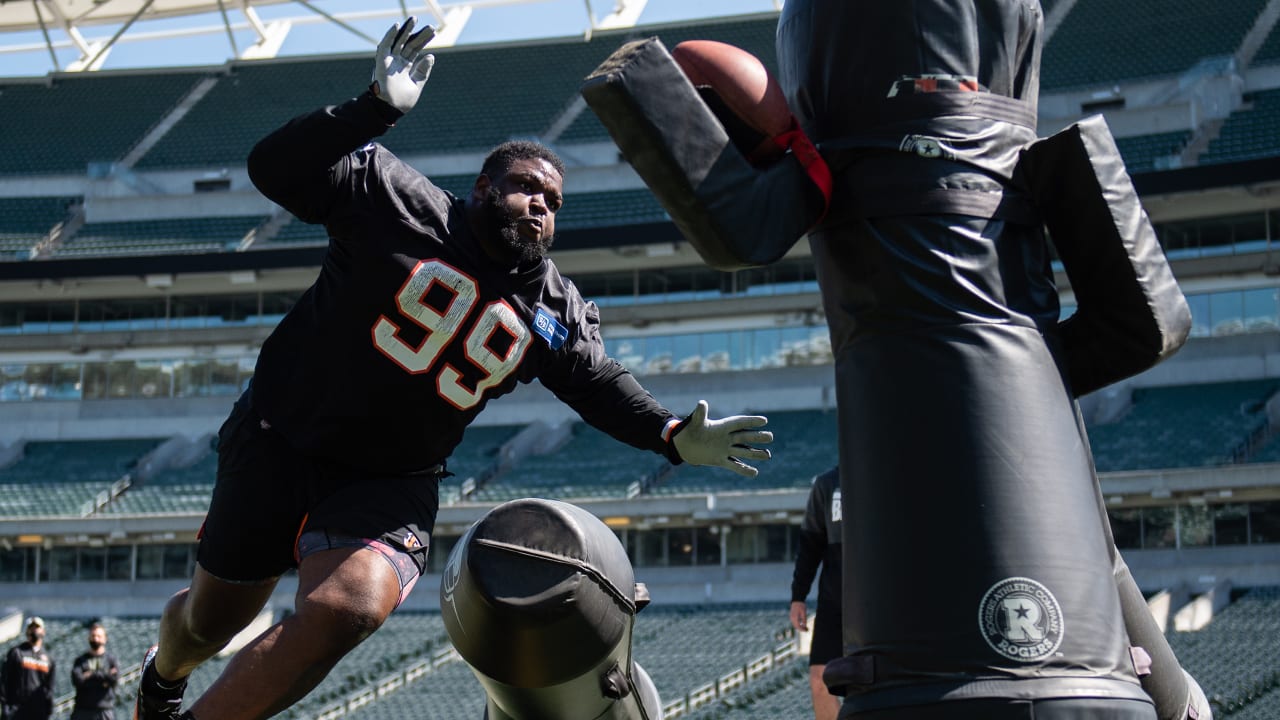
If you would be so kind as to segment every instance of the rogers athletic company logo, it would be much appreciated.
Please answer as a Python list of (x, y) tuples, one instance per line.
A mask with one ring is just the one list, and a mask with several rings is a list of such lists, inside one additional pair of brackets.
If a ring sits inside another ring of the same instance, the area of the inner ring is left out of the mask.
[(984, 595), (979, 608), (979, 624), (982, 635), (991, 648), (1004, 657), (1021, 662), (1037, 662), (1055, 654), (1063, 640), (1064, 629), (1061, 605), (1045, 585), (1027, 577), (1010, 577), (996, 583)]

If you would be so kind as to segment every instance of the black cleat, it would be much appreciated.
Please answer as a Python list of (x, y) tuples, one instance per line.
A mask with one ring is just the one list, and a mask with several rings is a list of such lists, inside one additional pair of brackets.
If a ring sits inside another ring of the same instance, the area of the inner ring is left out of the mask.
[(171, 690), (156, 688), (147, 688), (146, 680), (148, 667), (152, 665), (157, 652), (157, 646), (153, 645), (148, 650), (142, 663), (142, 674), (138, 683), (133, 720), (180, 720), (181, 714), (182, 697), (186, 687), (185, 681)]

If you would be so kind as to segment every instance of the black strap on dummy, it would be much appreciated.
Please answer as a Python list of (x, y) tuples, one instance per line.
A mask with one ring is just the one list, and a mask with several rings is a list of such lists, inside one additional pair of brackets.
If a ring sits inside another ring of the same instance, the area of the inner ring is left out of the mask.
[(1191, 325), (1190, 312), (1125, 168), (1109, 129), (1101, 116), (1092, 116), (1024, 149), (1020, 165), (1076, 296), (1077, 312), (1060, 325), (1065, 362), (1074, 394), (1083, 395), (1148, 369), (1174, 353), (1186, 341)]
[(804, 152), (790, 152), (766, 168), (753, 167), (731, 138), (724, 125), (687, 78), (660, 40), (651, 38), (624, 44), (587, 77), (580, 92), (610, 133), (627, 161), (633, 166), (683, 234), (707, 264), (721, 271), (763, 265), (780, 259), (802, 235), (818, 221), (825, 209), (824, 197), (806, 171)]

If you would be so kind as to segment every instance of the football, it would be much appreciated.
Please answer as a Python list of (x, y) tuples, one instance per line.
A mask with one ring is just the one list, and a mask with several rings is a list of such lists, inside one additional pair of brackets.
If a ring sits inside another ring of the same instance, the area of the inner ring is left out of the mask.
[(708, 40), (692, 40), (679, 43), (671, 51), (672, 57), (725, 127), (731, 139), (751, 162), (756, 165), (769, 164), (785, 154), (785, 148), (773, 141), (773, 137), (791, 130), (794, 120), (780, 86), (760, 60), (749, 52), (730, 44)]

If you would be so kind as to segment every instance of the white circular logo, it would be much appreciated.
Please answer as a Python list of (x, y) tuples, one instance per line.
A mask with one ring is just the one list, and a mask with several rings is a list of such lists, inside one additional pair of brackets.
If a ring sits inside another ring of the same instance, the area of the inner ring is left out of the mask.
[(1054, 654), (1061, 644), (1064, 634), (1063, 618), (1060, 604), (1046, 586), (1032, 579), (1023, 577), (1011, 577), (998, 582), (986, 592), (979, 606), (979, 627), (984, 638), (991, 648), (1004, 657), (1021, 662), (1037, 662)]

